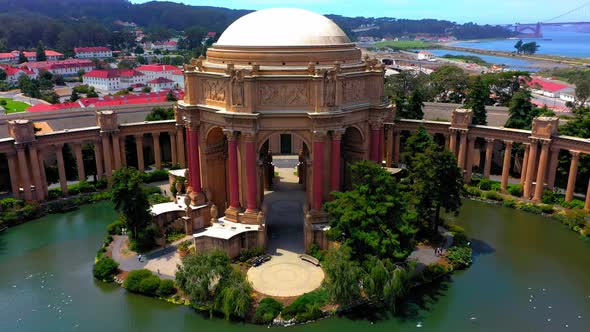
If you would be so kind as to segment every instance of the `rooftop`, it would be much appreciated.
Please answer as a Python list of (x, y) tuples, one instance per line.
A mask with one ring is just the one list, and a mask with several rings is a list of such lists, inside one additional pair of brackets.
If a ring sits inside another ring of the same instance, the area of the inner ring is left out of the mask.
[(236, 223), (227, 220), (223, 217), (218, 219), (218, 221), (211, 226), (206, 228), (203, 232), (197, 233), (192, 236), (195, 238), (204, 237), (208, 237), (222, 239), (227, 240), (233, 237), (242, 233), (254, 231), (258, 231), (260, 226), (259, 225), (255, 225)]

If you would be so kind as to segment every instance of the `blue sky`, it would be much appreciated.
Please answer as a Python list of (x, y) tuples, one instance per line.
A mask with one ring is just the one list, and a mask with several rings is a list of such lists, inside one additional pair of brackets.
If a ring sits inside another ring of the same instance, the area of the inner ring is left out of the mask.
[[(186, 4), (225, 7), (237, 9), (260, 9), (272, 7), (294, 7), (308, 9), (323, 14), (338, 14), (346, 16), (362, 16), (371, 17), (384, 16), (415, 19), (426, 18), (446, 19), (458, 22), (497, 23), (511, 23), (520, 22), (527, 23), (547, 20), (589, 2), (586, 0), (446, 0), (299, 0), (295, 1), (291, 0), (168, 0)], [(583, 11), (566, 16), (573, 20), (580, 21), (586, 16), (585, 22), (590, 20), (590, 5)], [(130, 0), (135, 3), (147, 2), (150, 0)]]

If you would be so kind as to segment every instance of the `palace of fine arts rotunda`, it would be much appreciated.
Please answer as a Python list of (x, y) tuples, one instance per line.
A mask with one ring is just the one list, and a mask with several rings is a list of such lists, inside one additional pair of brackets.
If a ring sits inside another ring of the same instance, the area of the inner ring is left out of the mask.
[[(364, 55), (336, 24), (322, 15), (299, 9), (276, 8), (257, 11), (243, 16), (228, 27), (206, 54), (184, 65), (184, 93), (174, 107), (175, 120), (123, 123), (116, 109), (96, 109), (96, 126), (37, 133), (31, 117), (15, 118), (8, 123), (9, 138), (0, 138), (0, 154), (5, 161), (13, 197), (44, 202), (49, 197), (45, 165), (55, 163), (62, 193), (68, 194), (63, 147), (68, 146), (73, 151), (78, 179), (87, 179), (90, 165), (98, 178), (111, 180), (114, 171), (124, 166), (132, 166), (143, 172), (146, 165), (161, 169), (164, 162), (182, 167), (170, 172), (170, 180), (180, 194), (171, 202), (154, 205), (151, 211), (159, 225), (172, 225), (193, 238), (197, 251), (220, 247), (234, 259), (242, 250), (263, 247), (270, 251), (280, 248), (303, 254), (314, 244), (323, 249), (327, 248), (328, 215), (322, 209), (323, 203), (332, 199), (331, 192), (351, 188), (349, 165), (359, 160), (370, 160), (386, 166), (393, 174), (401, 168), (400, 157), (406, 138), (421, 127), (454, 153), (467, 183), (475, 170), (483, 177), (497, 176), (503, 193), (510, 182), (523, 184), (523, 199), (539, 202), (545, 189), (554, 189), (558, 164), (567, 161), (569, 169), (564, 201), (584, 197), (585, 208), (590, 209), (590, 185), (587, 193), (575, 192), (580, 157), (590, 154), (590, 140), (557, 134), (558, 118), (536, 117), (530, 131), (472, 124), (472, 110), (460, 108), (453, 110), (448, 121), (435, 121), (396, 119), (394, 107), (384, 91), (385, 67), (380, 60)], [(91, 156), (83, 156), (82, 146), (92, 145)], [(319, 286), (324, 274), (313, 281)], [(187, 179), (183, 184), (175, 179)]]

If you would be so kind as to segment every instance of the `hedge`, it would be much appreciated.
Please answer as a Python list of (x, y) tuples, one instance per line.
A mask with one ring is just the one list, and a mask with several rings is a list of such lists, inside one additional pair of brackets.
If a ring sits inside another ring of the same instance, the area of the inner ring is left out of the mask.
[(117, 273), (119, 264), (110, 257), (103, 257), (98, 260), (95, 264), (93, 268), (93, 274), (96, 279), (104, 281), (112, 281), (113, 277)]

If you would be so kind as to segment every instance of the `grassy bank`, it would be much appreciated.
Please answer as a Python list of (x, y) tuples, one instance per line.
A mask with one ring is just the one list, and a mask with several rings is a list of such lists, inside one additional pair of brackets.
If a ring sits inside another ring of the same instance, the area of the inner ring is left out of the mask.
[(388, 48), (396, 50), (424, 49), (430, 49), (439, 48), (439, 45), (422, 41), (383, 41), (375, 44), (375, 47), (379, 49)]
[(521, 59), (533, 61), (539, 61), (554, 62), (572, 65), (575, 66), (581, 66), (590, 65), (590, 59), (582, 58), (576, 58), (560, 56), (535, 54), (535, 55), (518, 54), (511, 52), (493, 50), (487, 50), (475, 48), (464, 47), (454, 46), (447, 44), (443, 45), (435, 45), (439, 48), (450, 50), (495, 56), (508, 57), (520, 58)]
[(23, 102), (12, 100), (14, 99), (8, 98), (0, 98), (0, 107), (4, 108), (6, 114), (21, 112), (24, 112), (26, 108), (32, 106), (28, 104)]

